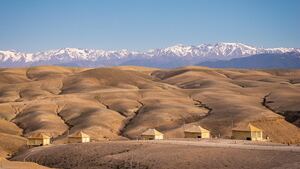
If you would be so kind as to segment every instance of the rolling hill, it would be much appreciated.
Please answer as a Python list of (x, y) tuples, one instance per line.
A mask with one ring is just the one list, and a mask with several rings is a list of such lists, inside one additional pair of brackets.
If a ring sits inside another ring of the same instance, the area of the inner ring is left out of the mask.
[(10, 156), (22, 149), (26, 143), (26, 137), (34, 133), (41, 132), (47, 133), (53, 137), (54, 144), (65, 143), (67, 135), (82, 130), (91, 136), (93, 141), (108, 140), (119, 140), (136, 139), (145, 130), (149, 128), (156, 128), (165, 134), (166, 138), (182, 138), (184, 125), (198, 124), (210, 130), (213, 137), (230, 138), (232, 127), (242, 126), (250, 122), (264, 130), (264, 137), (269, 136), (272, 142), (287, 143), (300, 143), (299, 120), (300, 102), (300, 70), (256, 70), (234, 69), (215, 69), (204, 67), (185, 67), (174, 69), (160, 69), (132, 66), (127, 66), (100, 68), (82, 68), (74, 67), (42, 66), (40, 67), (16, 68), (0, 68), (0, 132), (1, 138), (6, 138), (0, 140), (0, 149), (2, 157)]

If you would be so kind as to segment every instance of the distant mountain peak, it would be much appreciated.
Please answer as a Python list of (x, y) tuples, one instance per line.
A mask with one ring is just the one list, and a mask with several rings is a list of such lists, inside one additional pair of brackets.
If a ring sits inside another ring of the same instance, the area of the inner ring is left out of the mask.
[(130, 51), (126, 49), (116, 50), (88, 49), (74, 48), (70, 47), (39, 52), (33, 53), (27, 53), (10, 50), (4, 51), (0, 51), (0, 66), (22, 66), (46, 64), (69, 64), (74, 63), (82, 65), (82, 61), (86, 64), (92, 62), (97, 65), (118, 65), (124, 63), (128, 63), (129, 60), (154, 59), (158, 62), (166, 57), (183, 61), (188, 60), (192, 63), (193, 61), (220, 60), (226, 60), (234, 58), (239, 58), (257, 54), (271, 53), (272, 54), (280, 54), (290, 52), (296, 52), (300, 53), (300, 48), (259, 48), (241, 43), (223, 42), (219, 43), (211, 44), (202, 44), (195, 46), (191, 45), (177, 44), (169, 47), (158, 49), (152, 49), (144, 52)]

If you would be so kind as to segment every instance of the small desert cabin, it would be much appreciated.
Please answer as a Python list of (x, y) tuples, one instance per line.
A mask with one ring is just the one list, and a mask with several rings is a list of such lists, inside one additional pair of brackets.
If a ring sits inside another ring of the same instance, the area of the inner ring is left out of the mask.
[(76, 132), (68, 136), (68, 143), (81, 143), (90, 142), (90, 136), (87, 134), (81, 131), (77, 131), (79, 132)]
[(184, 134), (185, 138), (210, 138), (210, 131), (200, 126), (193, 125), (191, 126), (190, 126), (186, 128), (185, 127)]
[(51, 137), (43, 133), (35, 133), (31, 135), (28, 138), (28, 140), (27, 145), (32, 146), (40, 146), (49, 145), (50, 143), (50, 141)]
[(256, 127), (251, 124), (248, 124), (248, 126), (243, 128), (234, 128), (232, 131), (232, 137), (233, 139), (246, 140), (260, 141), (263, 140), (263, 134), (262, 130)]
[(160, 140), (164, 138), (164, 135), (160, 132), (155, 129), (149, 129), (147, 130), (141, 134), (141, 138), (144, 140)]

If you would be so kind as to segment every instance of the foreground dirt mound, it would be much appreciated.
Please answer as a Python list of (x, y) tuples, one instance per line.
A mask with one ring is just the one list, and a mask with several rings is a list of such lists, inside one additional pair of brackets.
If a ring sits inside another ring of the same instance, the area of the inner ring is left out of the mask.
[[(40, 67), (0, 69), (0, 134), (6, 139), (0, 141), (1, 156), (8, 156), (16, 152), (26, 144), (26, 137), (34, 133), (43, 132), (52, 136), (54, 143), (66, 143), (66, 135), (82, 130), (89, 134), (93, 141), (106, 140), (134, 139), (139, 137), (142, 132), (149, 128), (155, 128), (164, 133), (166, 138), (183, 137), (183, 129), (185, 125), (197, 124), (211, 131), (212, 137), (231, 138), (231, 128), (244, 125), (250, 122), (255, 123), (264, 130), (264, 137), (268, 136), (272, 142), (293, 143), (300, 143), (299, 121), (300, 99), (299, 70), (250, 70), (228, 69), (213, 69), (202, 67), (189, 67), (167, 70), (128, 66), (107, 68), (97, 68), (93, 69), (49, 66)], [(267, 122), (262, 125), (262, 120)]]
[(174, 169), (188, 168), (193, 169), (205, 168), (216, 169), (224, 168), (233, 169), (239, 168), (248, 169), (256, 168), (257, 169), (298, 169), (300, 162), (300, 153), (296, 152), (267, 150), (252, 150), (229, 148), (211, 148), (188, 145), (156, 144), (141, 142), (130, 142), (105, 142), (63, 145), (40, 148), (33, 149), (18, 156), (13, 159), (21, 161), (26, 157), (26, 161), (34, 161), (40, 164), (51, 167), (69, 169), (97, 169), (120, 168), (161, 169), (171, 168)]
[(9, 161), (5, 159), (1, 159), (0, 157), (0, 165), (1, 169), (50, 169), (50, 168), (42, 166), (32, 162), (21, 162), (13, 161)]

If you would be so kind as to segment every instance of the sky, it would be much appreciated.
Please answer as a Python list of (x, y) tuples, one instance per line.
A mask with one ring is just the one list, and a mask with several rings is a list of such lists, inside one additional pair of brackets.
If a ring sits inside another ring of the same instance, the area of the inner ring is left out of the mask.
[(300, 47), (300, 0), (294, 0), (125, 0), (4, 0), (0, 0), (0, 50), (14, 50), (26, 52), (33, 52), (68, 47), (113, 50), (125, 49), (142, 51), (147, 49), (168, 47), (177, 44), (196, 45), (204, 43), (229, 42), (238, 42), (260, 47)]

